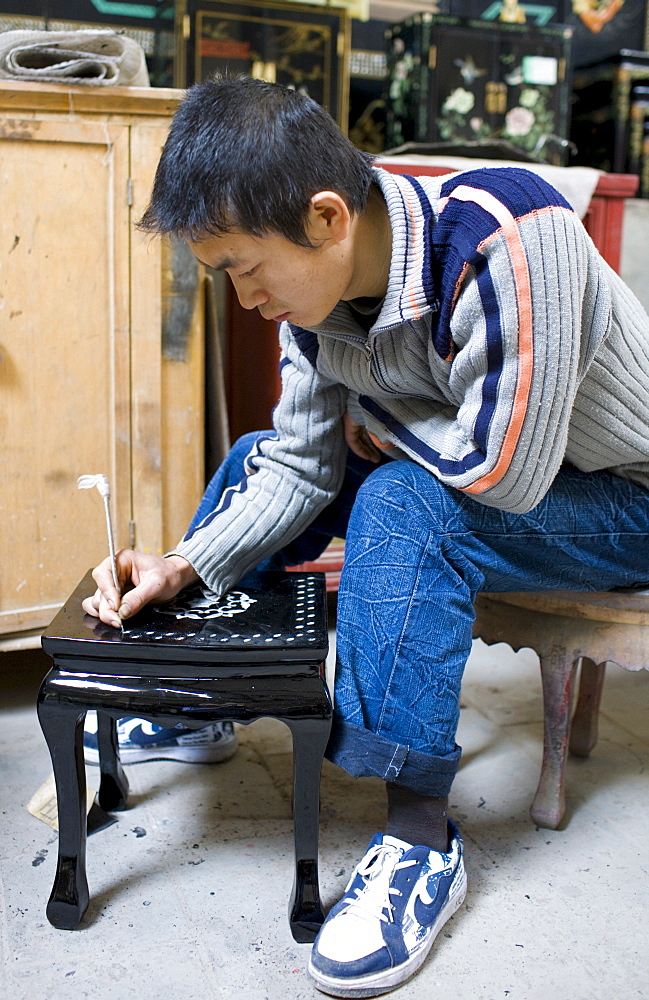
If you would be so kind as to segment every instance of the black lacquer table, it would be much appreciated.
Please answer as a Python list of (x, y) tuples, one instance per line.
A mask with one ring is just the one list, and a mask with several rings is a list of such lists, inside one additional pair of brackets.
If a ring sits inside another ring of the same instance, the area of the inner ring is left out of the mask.
[(292, 732), (294, 763), (293, 809), (295, 856), (295, 878), (289, 905), (289, 922), (295, 940), (312, 942), (323, 920), (318, 881), (319, 784), (323, 755), (330, 732), (332, 708), (324, 673), (328, 644), (324, 574), (310, 573), (252, 573), (221, 599), (199, 587), (187, 589), (169, 604), (147, 607), (118, 631), (83, 613), (80, 601), (96, 589), (88, 573), (42, 636), (42, 647), (54, 662), (41, 687), (38, 699), (38, 716), (52, 759), (57, 794), (59, 823), (59, 851), (57, 871), (47, 910), (48, 920), (59, 929), (77, 928), (90, 899), (85, 869), (86, 833), (86, 784), (83, 750), (84, 723), (87, 710), (97, 710), (100, 769), (99, 805), (107, 812), (126, 808), (128, 783), (119, 759), (115, 720), (127, 716), (143, 718), (167, 728), (180, 725), (194, 730), (225, 719), (248, 723), (266, 715), (284, 721)]

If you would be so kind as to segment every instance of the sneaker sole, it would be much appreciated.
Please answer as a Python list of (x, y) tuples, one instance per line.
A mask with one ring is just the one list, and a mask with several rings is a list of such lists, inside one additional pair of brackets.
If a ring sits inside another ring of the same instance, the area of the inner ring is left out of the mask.
[[(194, 746), (171, 747), (162, 749), (153, 747), (149, 749), (143, 747), (133, 748), (119, 748), (120, 762), (125, 765), (148, 762), (161, 761), (168, 761), (192, 764), (205, 764), (222, 762), (233, 756), (237, 749), (237, 741), (233, 740), (224, 745), (217, 744), (212, 747), (200, 746)], [(84, 746), (84, 754), (85, 762), (90, 765), (99, 765), (99, 760), (98, 750)]]
[(306, 975), (320, 991), (336, 997), (359, 998), (374, 997), (390, 991), (412, 977), (425, 961), (440, 930), (459, 908), (465, 899), (467, 888), (466, 870), (462, 867), (461, 875), (451, 886), (448, 897), (429, 933), (429, 937), (421, 949), (400, 965), (380, 972), (354, 979), (342, 979), (326, 976), (314, 967), (310, 960)]

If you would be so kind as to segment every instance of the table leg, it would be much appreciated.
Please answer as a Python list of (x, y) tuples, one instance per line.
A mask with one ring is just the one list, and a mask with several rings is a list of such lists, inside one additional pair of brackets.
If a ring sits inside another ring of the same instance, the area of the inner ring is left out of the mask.
[(97, 734), (101, 780), (98, 796), (99, 805), (108, 812), (127, 809), (127, 798), (129, 787), (127, 779), (119, 758), (116, 721), (112, 716), (97, 709), (98, 730)]
[(54, 698), (47, 699), (47, 678), (41, 690), (38, 706), (39, 721), (51, 755), (56, 786), (59, 830), (59, 847), (56, 877), (46, 912), (48, 920), (57, 928), (73, 930), (78, 926), (88, 906), (89, 894), (85, 866), (87, 813), (86, 808), (86, 783), (83, 753), (83, 734), (85, 710), (73, 705), (65, 705)]
[(331, 727), (331, 718), (303, 720), (285, 720), (292, 732), (294, 765), (294, 795), (293, 806), (295, 853), (295, 877), (289, 905), (289, 921), (293, 937), (300, 943), (313, 942), (324, 919), (319, 893), (318, 866), (319, 815), (320, 803), (320, 779), (323, 758)]

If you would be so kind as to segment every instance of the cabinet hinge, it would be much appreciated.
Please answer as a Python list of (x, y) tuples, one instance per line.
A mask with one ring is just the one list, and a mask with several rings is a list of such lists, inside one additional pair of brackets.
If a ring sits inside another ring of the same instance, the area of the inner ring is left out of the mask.
[(132, 520), (129, 523), (129, 548), (134, 549), (136, 542), (136, 522)]
[(127, 204), (130, 208), (133, 204), (133, 179), (128, 177), (126, 186), (127, 188), (126, 194), (127, 198)]

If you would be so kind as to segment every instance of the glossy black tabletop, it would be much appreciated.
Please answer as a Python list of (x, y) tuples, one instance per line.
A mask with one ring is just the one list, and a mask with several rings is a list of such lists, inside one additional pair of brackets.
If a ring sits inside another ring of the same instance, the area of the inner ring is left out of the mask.
[(96, 587), (89, 572), (42, 635), (43, 649), (50, 655), (128, 661), (224, 662), (318, 661), (325, 658), (328, 648), (325, 575), (317, 573), (253, 573), (221, 598), (199, 586), (187, 588), (170, 603), (148, 606), (118, 629), (105, 625), (83, 611), (80, 601), (95, 592)]

